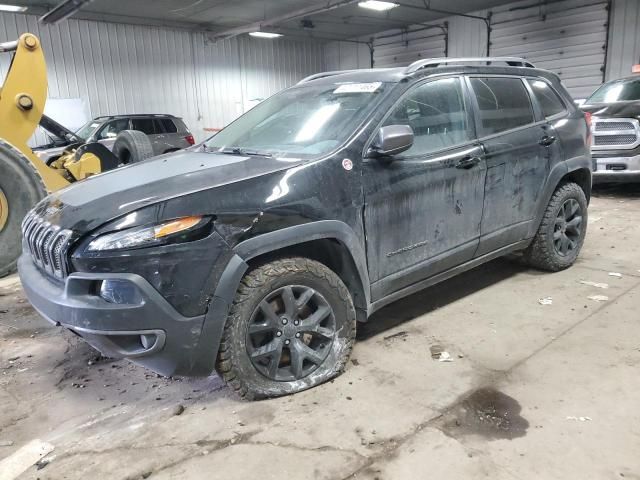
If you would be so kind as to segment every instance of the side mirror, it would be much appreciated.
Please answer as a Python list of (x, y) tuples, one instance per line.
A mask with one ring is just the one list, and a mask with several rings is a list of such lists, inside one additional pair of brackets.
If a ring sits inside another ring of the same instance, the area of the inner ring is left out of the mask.
[(372, 157), (392, 156), (403, 152), (412, 147), (414, 140), (414, 133), (412, 129), (409, 125), (389, 125), (380, 128), (368, 151), (367, 156)]

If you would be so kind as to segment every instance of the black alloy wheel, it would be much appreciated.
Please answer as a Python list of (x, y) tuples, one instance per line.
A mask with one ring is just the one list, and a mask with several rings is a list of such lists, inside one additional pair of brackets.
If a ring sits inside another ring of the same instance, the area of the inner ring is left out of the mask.
[(562, 256), (567, 256), (578, 247), (582, 232), (583, 217), (581, 207), (577, 200), (570, 198), (563, 203), (558, 212), (555, 221), (553, 237), (554, 246), (558, 254)]
[(287, 285), (271, 292), (256, 307), (248, 323), (246, 343), (248, 356), (256, 370), (269, 379), (284, 382), (302, 379), (322, 365), (331, 350), (331, 346), (336, 334), (336, 321), (334, 313), (329, 303), (319, 292), (308, 286), (296, 285)]

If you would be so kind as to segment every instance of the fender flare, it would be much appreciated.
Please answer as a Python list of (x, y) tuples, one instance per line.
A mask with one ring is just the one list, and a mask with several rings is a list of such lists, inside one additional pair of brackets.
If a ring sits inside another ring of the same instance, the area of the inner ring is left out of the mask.
[(564, 162), (562, 162), (557, 164), (552, 168), (547, 177), (547, 181), (542, 192), (542, 195), (537, 207), (534, 220), (531, 224), (527, 237), (531, 238), (535, 235), (541, 223), (548, 204), (553, 194), (561, 180), (568, 172), (568, 168)]
[(356, 267), (358, 277), (363, 287), (367, 303), (370, 303), (369, 281), (366, 257), (359, 240), (353, 229), (344, 222), (336, 220), (322, 220), (288, 227), (257, 236), (239, 243), (233, 250), (246, 262), (260, 255), (298, 244), (320, 239), (333, 239), (338, 241), (346, 247)]
[[(532, 222), (528, 236), (530, 238), (536, 234), (550, 200), (553, 194), (562, 180), (569, 174), (576, 171), (584, 169), (590, 170), (591, 166), (591, 161), (586, 157), (575, 157), (564, 162), (560, 162), (553, 167), (547, 178), (547, 182), (543, 191), (541, 200), (538, 204), (534, 222)], [(590, 192), (584, 192), (588, 194)]]

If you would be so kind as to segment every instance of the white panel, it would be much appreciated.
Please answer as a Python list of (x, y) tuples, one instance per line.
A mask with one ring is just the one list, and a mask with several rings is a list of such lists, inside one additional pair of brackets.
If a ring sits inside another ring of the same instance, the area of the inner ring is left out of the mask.
[(374, 42), (374, 67), (387, 67), (406, 66), (419, 59), (442, 57), (446, 56), (446, 36), (444, 32), (437, 28), (423, 28), (417, 29), (411, 28), (409, 33), (386, 34), (378, 36)]
[[(450, 57), (478, 57), (487, 55), (487, 27), (485, 22), (479, 19), (463, 17), (450, 17), (446, 19), (449, 25), (449, 49), (448, 53)], [(485, 10), (480, 12), (473, 12), (473, 15), (486, 17), (487, 13)]]
[(611, 80), (628, 76), (631, 74), (631, 67), (635, 64), (640, 64), (640, 1), (636, 0), (614, 0), (611, 16), (611, 23), (609, 39), (609, 50), (607, 58), (607, 80)]
[(325, 68), (329, 71), (350, 69), (367, 68), (371, 68), (371, 61), (370, 52), (368, 46), (364, 44), (345, 42), (331, 42), (325, 45)]
[[(204, 128), (221, 128), (241, 114), (248, 100), (267, 97), (309, 75), (324, 70), (324, 44), (286, 39), (264, 40), (243, 36), (215, 43), (208, 42), (204, 34), (163, 28), (119, 24), (70, 19), (55, 26), (41, 26), (34, 15), (0, 13), (0, 42), (16, 39), (22, 33), (29, 31), (41, 37), (47, 60), (50, 98), (80, 98), (86, 101), (91, 116), (130, 113), (168, 113), (182, 117), (199, 140), (209, 135)], [(0, 56), (0, 75), (5, 76), (11, 56), (4, 54)]]
[(570, 92), (576, 98), (583, 98), (591, 93), (602, 83), (605, 59), (605, 52), (607, 37), (607, 2), (603, 0), (564, 0), (543, 4), (529, 0), (493, 9), (490, 54), (494, 56), (520, 56), (528, 59), (538, 66), (556, 72)]

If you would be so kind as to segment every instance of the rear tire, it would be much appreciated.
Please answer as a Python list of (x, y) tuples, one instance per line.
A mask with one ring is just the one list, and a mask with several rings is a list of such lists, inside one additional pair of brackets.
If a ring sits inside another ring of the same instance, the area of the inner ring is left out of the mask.
[(241, 282), (226, 322), (215, 369), (238, 395), (249, 400), (292, 394), (318, 385), (340, 374), (348, 361), (355, 340), (356, 320), (355, 309), (349, 292), (339, 277), (322, 263), (303, 258), (286, 258), (258, 266), (245, 275)]
[(525, 264), (543, 270), (554, 272), (568, 268), (575, 262), (583, 245), (586, 234), (588, 215), (586, 195), (583, 190), (575, 183), (564, 183), (557, 188), (550, 200), (538, 230), (530, 246), (526, 249), (522, 258)]
[(4, 199), (0, 204), (0, 278), (5, 276), (15, 271), (17, 260), (21, 253), (21, 223), (24, 217), (33, 206), (46, 195), (46, 188), (38, 172), (28, 159), (19, 151), (7, 143), (0, 140), (0, 194)]
[(114, 155), (118, 158), (121, 164), (126, 165), (139, 162), (145, 160), (154, 156), (152, 145), (147, 135), (140, 131), (132, 130), (123, 130), (117, 136), (112, 151)]

